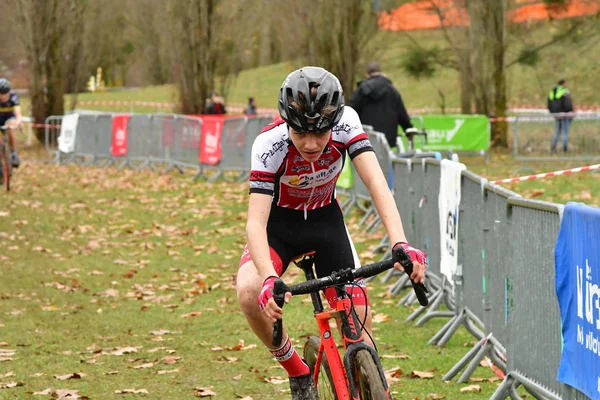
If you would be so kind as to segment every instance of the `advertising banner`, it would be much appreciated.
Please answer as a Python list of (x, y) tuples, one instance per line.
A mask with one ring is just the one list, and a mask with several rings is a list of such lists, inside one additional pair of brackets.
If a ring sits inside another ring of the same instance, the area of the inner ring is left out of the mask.
[(441, 161), (440, 190), (438, 200), (439, 215), (440, 219), (441, 251), (440, 269), (441, 273), (447, 277), (449, 282), (453, 282), (453, 276), (457, 271), (459, 209), (461, 197), (461, 173), (466, 167), (464, 164), (444, 159)]
[[(427, 133), (427, 143), (423, 144), (420, 138), (414, 139), (415, 147), (425, 151), (447, 151), (451, 150), (457, 152), (475, 152), (488, 151), (490, 147), (490, 124), (488, 118), (482, 115), (422, 115), (423, 123)], [(408, 149), (407, 141), (403, 134), (402, 128), (399, 128), (399, 133), (406, 149)]]
[(63, 115), (60, 132), (58, 139), (58, 148), (60, 152), (65, 153), (70, 153), (74, 152), (75, 148), (76, 133), (78, 124), (79, 114), (75, 113), (71, 114)]
[(600, 248), (600, 209), (580, 203), (568, 203), (565, 207), (555, 249), (556, 289), (561, 314), (563, 345), (561, 358), (557, 380), (569, 385), (586, 394), (589, 398), (596, 399), (600, 398)]
[(127, 147), (128, 125), (130, 118), (130, 114), (122, 114), (120, 115), (114, 115), (112, 121), (112, 141), (111, 152), (113, 156), (127, 156)]
[(220, 162), (221, 156), (221, 139), (223, 126), (223, 122), (226, 117), (222, 115), (198, 115), (202, 120), (202, 129), (200, 153), (200, 164), (216, 165)]

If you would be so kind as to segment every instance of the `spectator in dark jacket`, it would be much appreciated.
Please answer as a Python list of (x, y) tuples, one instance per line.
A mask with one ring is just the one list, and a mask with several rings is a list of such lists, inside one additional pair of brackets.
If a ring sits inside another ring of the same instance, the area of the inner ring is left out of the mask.
[(223, 98), (219, 96), (218, 92), (213, 90), (210, 94), (206, 107), (205, 114), (224, 114), (227, 112), (225, 107)]
[[(548, 97), (548, 109), (552, 114), (567, 113), (573, 113), (573, 105), (570, 93), (568, 89), (566, 89), (566, 81), (562, 79), (550, 90)], [(551, 147), (551, 152), (555, 152), (559, 137), (562, 131), (563, 139), (563, 149), (565, 153), (568, 149), (568, 134), (571, 122), (573, 118), (571, 115), (555, 115), (555, 134), (552, 140)]]
[(379, 64), (375, 62), (371, 62), (367, 66), (366, 72), (367, 78), (359, 83), (357, 88), (352, 95), (350, 100), (350, 104), (357, 112), (363, 124), (373, 126), (374, 130), (380, 132), (384, 133), (391, 148), (395, 149), (397, 145), (398, 129), (399, 124), (408, 136), (418, 132), (413, 126), (398, 90), (393, 85), (390, 79), (381, 73)]
[(248, 105), (245, 110), (244, 113), (246, 115), (253, 116), (257, 115), (256, 101), (255, 100), (253, 97), (249, 97), (248, 100)]

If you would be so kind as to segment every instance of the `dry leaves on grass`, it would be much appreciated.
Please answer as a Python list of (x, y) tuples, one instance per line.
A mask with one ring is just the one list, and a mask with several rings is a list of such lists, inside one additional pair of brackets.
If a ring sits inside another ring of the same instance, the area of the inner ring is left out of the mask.
[(85, 373), (72, 373), (70, 374), (58, 375), (54, 375), (54, 377), (58, 380), (65, 380), (76, 379), (80, 379), (88, 375), (84, 374)]
[(211, 397), (216, 396), (216, 393), (211, 390), (211, 388), (201, 387), (198, 387), (194, 388), (194, 396), (199, 397)]
[(395, 367), (395, 368), (388, 370), (384, 372), (388, 384), (391, 384), (399, 381), (400, 379), (404, 374), (402, 370), (398, 367)]
[(279, 376), (272, 376), (270, 377), (264, 377), (264, 380), (268, 383), (275, 384), (273, 385), (278, 385), (289, 382), (287, 378), (283, 378)]
[(428, 393), (426, 397), (427, 399), (436, 400), (441, 400), (447, 398), (443, 395), (441, 395), (434, 393)]
[(79, 395), (79, 390), (62, 389), (58, 389), (54, 390), (55, 389), (48, 388), (43, 391), (39, 392), (34, 392), (33, 395), (46, 396), (51, 396), (52, 400), (88, 399), (88, 397)]
[(121, 356), (126, 354), (137, 353), (138, 353), (138, 349), (135, 347), (121, 347), (123, 348), (118, 348), (109, 353), (112, 355), (119, 356)]
[(372, 322), (375, 323), (380, 323), (389, 321), (391, 319), (389, 315), (379, 313), (374, 316), (373, 315)]
[(238, 345), (232, 347), (224, 346), (225, 347), (217, 346), (210, 349), (213, 351), (221, 351), (225, 350), (232, 351), (243, 351), (255, 348), (258, 346), (255, 344), (251, 344), (247, 346), (243, 345), (245, 343), (243, 339), (239, 339)]
[(147, 394), (149, 393), (147, 389), (123, 389), (121, 390), (115, 390), (115, 393), (118, 394)]
[(470, 385), (460, 389), (462, 393), (463, 392), (481, 392), (481, 387), (478, 385)]
[(7, 383), (0, 382), (0, 389), (7, 389), (16, 387), (20, 386), (24, 386), (24, 383), (20, 382), (5, 382)]
[(430, 379), (434, 378), (434, 376), (433, 372), (417, 371), (413, 371), (409, 374), (411, 378)]
[(403, 354), (398, 354), (394, 355), (388, 354), (383, 354), (385, 355), (380, 355), (380, 358), (395, 359), (410, 359), (410, 356)]

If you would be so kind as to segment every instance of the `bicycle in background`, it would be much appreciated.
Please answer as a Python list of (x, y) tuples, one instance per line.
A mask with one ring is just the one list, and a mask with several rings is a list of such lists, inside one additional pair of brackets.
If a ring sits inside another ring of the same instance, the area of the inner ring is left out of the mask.
[[(304, 271), (307, 281), (288, 287), (281, 279), (275, 280), (274, 299), (279, 306), (283, 308), (285, 292), (290, 292), (294, 295), (310, 294), (314, 309), (314, 313), (320, 333), (320, 337), (313, 336), (309, 338), (304, 349), (304, 357), (310, 368), (316, 385), (320, 400), (334, 399), (339, 400), (388, 400), (392, 399), (380, 360), (376, 349), (365, 343), (362, 337), (365, 321), (360, 321), (354, 309), (352, 299), (345, 290), (347, 285), (356, 285), (355, 280), (370, 277), (392, 268), (395, 262), (400, 262), (409, 276), (412, 272), (412, 262), (409, 256), (400, 248), (393, 250), (391, 259), (363, 266), (356, 269), (349, 268), (335, 272), (328, 276), (316, 279), (313, 269), (314, 259), (312, 254), (305, 255), (296, 265)], [(335, 309), (325, 311), (319, 292), (330, 287), (336, 288), (338, 299)], [(329, 321), (334, 318), (341, 323), (340, 333), (345, 351), (343, 362), (337, 347)], [(427, 290), (424, 284), (411, 282), (420, 304), (424, 306), (428, 305)], [(283, 337), (282, 320), (273, 324), (273, 346), (280, 347)]]

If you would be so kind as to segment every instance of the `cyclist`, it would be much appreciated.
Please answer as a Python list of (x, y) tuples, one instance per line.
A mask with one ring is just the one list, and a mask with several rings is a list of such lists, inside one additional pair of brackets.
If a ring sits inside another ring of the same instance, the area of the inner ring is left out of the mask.
[[(0, 126), (5, 126), (15, 128), (20, 128), (22, 123), (22, 119), (20, 105), (18, 96), (13, 92), (11, 92), (11, 84), (6, 78), (0, 78)], [(14, 129), (6, 129), (7, 132), (9, 145), (12, 151), (12, 164), (16, 169), (21, 164), (17, 154), (15, 137), (14, 133)]]
[[(272, 348), (272, 323), (282, 317), (282, 310), (272, 299), (273, 282), (284, 273), (290, 261), (309, 251), (315, 251), (315, 268), (317, 276), (327, 275), (335, 270), (360, 265), (357, 255), (346, 228), (341, 208), (336, 198), (335, 186), (348, 152), (357, 171), (370, 193), (394, 247), (402, 246), (414, 262), (412, 279), (423, 283), (426, 266), (425, 254), (407, 244), (400, 217), (390, 190), (356, 112), (344, 104), (343, 92), (339, 80), (324, 68), (308, 66), (291, 72), (282, 84), (279, 95), (279, 111), (282, 119), (266, 126), (253, 144), (248, 215), (246, 228), (247, 244), (241, 257), (237, 278), (238, 301), (253, 331), (288, 373), (293, 400), (315, 399), (316, 390), (309, 368), (293, 347), (285, 330), (282, 347)], [(361, 287), (347, 286), (359, 317), (363, 320), (369, 303), (363, 282), (357, 282)], [(336, 294), (334, 290), (324, 293), (332, 308), (336, 302)], [(371, 316), (367, 315), (365, 330), (371, 331)], [(366, 342), (372, 345), (371, 337), (363, 333)], [(292, 294), (286, 293), (286, 303)], [(394, 266), (402, 271), (400, 264)]]

